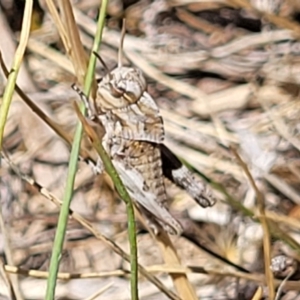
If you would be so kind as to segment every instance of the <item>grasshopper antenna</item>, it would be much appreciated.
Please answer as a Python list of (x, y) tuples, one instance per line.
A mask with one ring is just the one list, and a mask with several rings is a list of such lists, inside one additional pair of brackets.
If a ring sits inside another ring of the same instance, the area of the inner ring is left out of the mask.
[(124, 39), (126, 31), (126, 21), (127, 20), (123, 19), (122, 29), (121, 33), (121, 37), (119, 49), (118, 54), (118, 68), (121, 68), (122, 66), (122, 61), (123, 47)]
[(93, 51), (93, 53), (101, 63), (103, 66), (105, 70), (105, 71), (108, 75), (110, 79), (112, 79), (111, 76), (110, 71), (107, 66), (103, 59), (102, 58), (97, 52)]

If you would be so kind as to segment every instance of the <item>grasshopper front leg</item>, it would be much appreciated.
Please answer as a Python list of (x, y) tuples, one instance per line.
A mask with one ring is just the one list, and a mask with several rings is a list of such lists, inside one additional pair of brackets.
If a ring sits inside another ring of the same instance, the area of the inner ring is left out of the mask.
[[(73, 90), (77, 92), (79, 94), (80, 98), (84, 105), (86, 109), (87, 113), (88, 122), (91, 127), (95, 127), (96, 125), (96, 132), (97, 132), (100, 139), (101, 139), (101, 141), (105, 134), (105, 130), (99, 119), (92, 113), (92, 109), (89, 102), (88, 98), (82, 90), (75, 84), (72, 85)], [(88, 163), (92, 169), (94, 174), (96, 175), (101, 174), (104, 172), (104, 165), (100, 157), (98, 156), (96, 164), (92, 161), (88, 159)]]

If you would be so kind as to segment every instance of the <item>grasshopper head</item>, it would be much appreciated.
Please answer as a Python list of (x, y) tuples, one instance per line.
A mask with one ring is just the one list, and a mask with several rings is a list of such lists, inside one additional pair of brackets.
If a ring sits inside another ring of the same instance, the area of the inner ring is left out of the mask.
[(109, 110), (113, 109), (126, 107), (137, 102), (141, 97), (146, 89), (147, 84), (145, 79), (140, 69), (125, 67), (117, 67), (103, 78), (98, 85), (97, 105), (103, 110)]

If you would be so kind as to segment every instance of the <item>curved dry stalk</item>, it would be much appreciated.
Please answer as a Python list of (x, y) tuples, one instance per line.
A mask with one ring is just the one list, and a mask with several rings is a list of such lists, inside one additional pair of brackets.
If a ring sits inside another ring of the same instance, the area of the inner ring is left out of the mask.
[(263, 241), (264, 259), (266, 279), (269, 291), (269, 298), (272, 300), (275, 298), (274, 277), (271, 268), (270, 270), (271, 262), (271, 247), (270, 234), (269, 225), (265, 213), (265, 208), (264, 197), (258, 188), (245, 162), (243, 161), (235, 148), (231, 147), (231, 150), (241, 166), (245, 173), (250, 183), (256, 194), (257, 200), (257, 204), (260, 215), (260, 221), (264, 232), (263, 237)]

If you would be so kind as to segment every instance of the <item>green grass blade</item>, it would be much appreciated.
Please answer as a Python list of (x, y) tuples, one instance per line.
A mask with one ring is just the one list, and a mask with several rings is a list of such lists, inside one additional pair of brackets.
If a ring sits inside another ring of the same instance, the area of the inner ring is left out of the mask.
[[(80, 121), (78, 123), (75, 134), (69, 162), (66, 186), (63, 198), (63, 202), (59, 216), (52, 254), (51, 257), (49, 271), (49, 276), (47, 284), (46, 299), (49, 300), (53, 300), (55, 296), (55, 291), (58, 271), (65, 235), (69, 214), (69, 209), (73, 193), (74, 184), (81, 141), (82, 135), (82, 125)], [(101, 1), (102, 2), (94, 44), (93, 49), (98, 52), (100, 46), (102, 33), (103, 31), (108, 0)], [(96, 61), (94, 55), (91, 55), (89, 62), (88, 69), (84, 85), (84, 92), (88, 95), (90, 91), (94, 75), (95, 65)], [(81, 104), (81, 110), (84, 115), (85, 113), (85, 107)]]
[(86, 132), (90, 139), (94, 147), (101, 158), (103, 162), (105, 169), (110, 176), (113, 181), (116, 188), (120, 196), (126, 204), (127, 215), (128, 219), (128, 231), (130, 247), (130, 254), (131, 276), (131, 300), (138, 300), (138, 266), (137, 251), (136, 232), (136, 228), (134, 210), (133, 206), (132, 201), (117, 172), (115, 168), (108, 155), (103, 147), (101, 142), (99, 138), (93, 129), (86, 121), (76, 105), (75, 106), (78, 116), (82, 123)]
[(13, 61), (12, 66), (5, 89), (3, 97), (3, 101), (0, 110), (0, 150), (2, 150), (4, 131), (9, 109), (14, 91), (15, 86), (17, 78), (26, 48), (28, 42), (30, 31), (32, 12), (33, 4), (33, 0), (29, 0), (25, 3), (20, 40)]
[[(11, 68), (5, 88), (0, 109), (0, 152), (3, 148), (4, 131), (7, 119), (8, 114), (12, 99), (18, 75), (23, 59), (24, 55), (27, 45), (30, 33), (32, 14), (33, 4), (33, 0), (27, 0), (25, 4), (23, 16), (22, 25), (19, 43), (15, 53)], [(5, 253), (9, 264), (13, 264), (13, 259), (10, 252), (9, 240), (4, 227), (4, 222), (2, 218), (2, 208), (0, 204), (1, 224), (2, 230), (5, 238), (7, 238), (6, 242)], [(11, 276), (12, 289), (12, 293), (17, 300), (22, 300), (23, 298), (20, 288), (17, 276)]]

